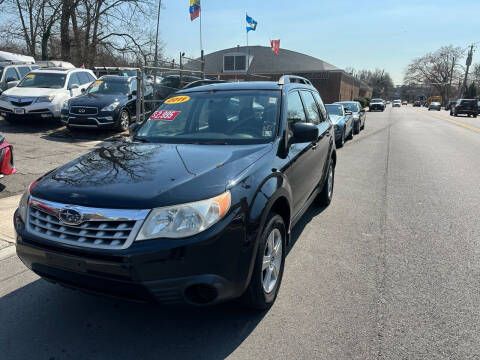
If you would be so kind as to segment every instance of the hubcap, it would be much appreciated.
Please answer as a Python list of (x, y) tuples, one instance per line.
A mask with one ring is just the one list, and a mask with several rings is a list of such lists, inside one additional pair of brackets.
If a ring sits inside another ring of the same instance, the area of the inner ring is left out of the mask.
[(128, 127), (128, 114), (126, 112), (122, 112), (121, 117), (121, 125), (123, 129), (124, 127), (124, 129)]
[(330, 164), (328, 176), (328, 197), (331, 198), (333, 190), (333, 168)]
[(275, 228), (270, 233), (267, 239), (264, 252), (262, 267), (262, 280), (264, 292), (268, 294), (268, 293), (272, 292), (277, 282), (279, 277), (282, 260), (283, 253), (282, 252), (282, 236), (280, 231)]

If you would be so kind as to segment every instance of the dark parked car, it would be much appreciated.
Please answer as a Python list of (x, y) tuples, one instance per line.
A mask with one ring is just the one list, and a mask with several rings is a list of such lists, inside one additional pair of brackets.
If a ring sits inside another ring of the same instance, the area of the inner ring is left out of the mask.
[(366, 116), (365, 110), (364, 110), (359, 102), (355, 101), (344, 101), (340, 102), (336, 102), (335, 104), (340, 104), (344, 106), (345, 110), (352, 112), (353, 119), (354, 123), (354, 134), (358, 134), (359, 132), (365, 128)]
[(155, 99), (159, 99), (162, 100), (166, 98), (181, 89), (187, 84), (197, 81), (204, 80), (200, 78), (195, 76), (187, 76), (185, 75), (181, 77), (181, 79), (179, 75), (168, 75), (161, 80), (159, 84), (154, 84), (154, 95)]
[(476, 118), (478, 114), (479, 109), (478, 107), (478, 103), (476, 99), (458, 99), (454, 105), (450, 108), (450, 115), (453, 116), (457, 116), (461, 114), (464, 114), (468, 116), (472, 116)]
[(213, 84), (220, 83), (224, 83), (225, 81), (226, 80), (208, 79), (204, 79), (195, 81), (189, 83), (182, 88), (183, 89), (188, 89), (200, 86)]
[(268, 309), (275, 300), (282, 280), (286, 250), (292, 229), (315, 199), (325, 206), (332, 201), (336, 158), (333, 128), (319, 94), (307, 79), (285, 76), (277, 82), (253, 82), (214, 84), (181, 91), (164, 102), (144, 123), (131, 125), (131, 142), (118, 142), (103, 146), (43, 176), (27, 189), (14, 216), (17, 238), (16, 249), (21, 260), (38, 275), (51, 281), (87, 291), (140, 301), (156, 300), (163, 303), (183, 302), (200, 305), (211, 304), (239, 297), (252, 308)]
[(121, 131), (126, 131), (131, 122), (135, 120), (136, 112), (136, 98), (137, 84), (136, 77), (113, 76), (109, 75), (101, 78), (92, 83), (87, 89), (84, 94), (69, 100), (62, 109), (62, 121), (69, 129), (78, 128), (115, 128)]
[(372, 99), (370, 102), (369, 107), (369, 111), (382, 111), (382, 113), (385, 109), (385, 101), (382, 99)]
[(325, 105), (331, 121), (334, 125), (335, 133), (335, 137), (337, 148), (341, 148), (344, 144), (346, 139), (352, 139), (354, 134), (353, 133), (353, 117), (352, 112), (348, 111), (344, 109), (343, 105), (337, 104), (327, 104)]
[(417, 102), (416, 100), (413, 104), (413, 107), (421, 107), (421, 102), (417, 100)]

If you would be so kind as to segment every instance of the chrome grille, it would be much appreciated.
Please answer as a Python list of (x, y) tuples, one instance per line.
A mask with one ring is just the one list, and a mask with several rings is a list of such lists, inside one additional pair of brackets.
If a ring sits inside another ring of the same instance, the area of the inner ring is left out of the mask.
[[(125, 210), (101, 209), (62, 204), (31, 198), (29, 204), (27, 227), (28, 231), (40, 237), (50, 240), (77, 246), (96, 248), (113, 249), (124, 249), (131, 245), (142, 223), (149, 211), (147, 210)], [(72, 209), (77, 211), (82, 214), (83, 221), (77, 225), (67, 224), (60, 220), (59, 213), (66, 209)]]

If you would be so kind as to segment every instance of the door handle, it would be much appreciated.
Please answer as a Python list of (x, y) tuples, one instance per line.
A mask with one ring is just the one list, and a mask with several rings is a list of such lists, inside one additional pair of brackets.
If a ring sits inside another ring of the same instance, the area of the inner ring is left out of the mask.
[(316, 143), (312, 146), (312, 150), (315, 151), (316, 151), (318, 146)]

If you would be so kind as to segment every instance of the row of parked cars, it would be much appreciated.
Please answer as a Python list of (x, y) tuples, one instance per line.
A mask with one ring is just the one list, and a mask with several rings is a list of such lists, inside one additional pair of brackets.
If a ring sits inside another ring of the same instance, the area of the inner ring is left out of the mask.
[[(0, 116), (4, 118), (9, 122), (15, 122), (25, 119), (41, 119), (52, 118), (60, 120), (71, 130), (81, 128), (112, 128), (122, 131), (127, 130), (130, 123), (135, 122), (137, 88), (136, 69), (128, 68), (117, 68), (97, 67), (94, 71), (66, 66), (41, 67), (37, 65), (27, 64), (7, 64), (0, 65), (0, 85), (2, 92), (0, 96)], [(189, 88), (209, 83), (215, 83), (223, 81), (184, 75), (170, 75), (163, 77), (159, 77), (154, 85), (152, 76), (145, 76), (143, 83), (145, 99), (162, 101), (168, 96), (182, 88)], [(158, 104), (146, 102), (146, 113), (151, 113)]]
[[(332, 200), (337, 159), (336, 141), (342, 146), (344, 138), (360, 131), (365, 125), (365, 112), (357, 102), (342, 102), (325, 105), (319, 93), (306, 78), (286, 75), (277, 82), (244, 82), (211, 84), (187, 88), (168, 96), (145, 122), (131, 124), (129, 137), (123, 141), (108, 144), (46, 174), (31, 184), (22, 197), (14, 217), (17, 253), (26, 266), (46, 280), (89, 292), (134, 300), (206, 305), (237, 299), (252, 308), (264, 310), (272, 306), (280, 289), (287, 250), (291, 239), (292, 229), (313, 202), (327, 207)], [(104, 78), (96, 91), (115, 86), (127, 87), (133, 93), (133, 85), (126, 76), (124, 80)], [(71, 108), (78, 99), (71, 99)]]

